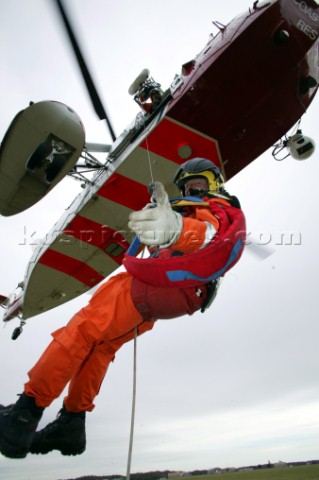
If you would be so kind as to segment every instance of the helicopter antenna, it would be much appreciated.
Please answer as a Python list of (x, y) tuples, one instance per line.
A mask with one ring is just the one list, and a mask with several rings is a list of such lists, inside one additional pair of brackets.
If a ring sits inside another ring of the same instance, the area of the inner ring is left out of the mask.
[(65, 27), (78, 63), (90, 97), (94, 107), (96, 113), (101, 120), (106, 120), (107, 125), (113, 142), (117, 139), (113, 128), (106, 112), (103, 106), (99, 95), (95, 86), (92, 78), (87, 66), (75, 35), (67, 16), (61, 0), (54, 0), (57, 6)]

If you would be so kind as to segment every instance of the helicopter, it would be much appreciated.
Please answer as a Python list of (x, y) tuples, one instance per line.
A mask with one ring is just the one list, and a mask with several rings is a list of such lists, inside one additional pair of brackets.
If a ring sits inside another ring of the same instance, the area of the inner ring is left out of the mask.
[[(132, 234), (126, 229), (129, 211), (141, 209), (149, 200), (148, 186), (150, 174), (163, 183), (171, 195), (178, 194), (170, 184), (177, 166), (192, 157), (201, 156), (210, 159), (220, 167), (226, 179), (230, 179), (271, 146), (277, 160), (283, 152), (300, 160), (308, 158), (314, 150), (314, 142), (303, 134), (299, 127), (299, 121), (313, 100), (318, 88), (319, 75), (317, 62), (318, 40), (318, 7), (315, 1), (279, 0), (255, 2), (249, 9), (226, 25), (215, 22), (218, 33), (212, 36), (199, 54), (184, 64), (168, 89), (164, 91), (159, 83), (152, 78), (148, 69), (143, 69), (128, 89), (141, 111), (119, 137), (115, 135), (108, 117), (100, 101), (62, 3), (58, 0), (57, 4), (78, 60), (97, 114), (108, 122), (113, 145), (99, 145), (86, 143), (83, 123), (73, 109), (59, 102), (41, 102), (30, 105), (15, 117), (3, 139), (0, 152), (0, 214), (5, 216), (21, 212), (41, 199), (68, 174), (82, 182), (83, 189), (63, 216), (33, 252), (24, 279), (11, 296), (0, 298), (5, 310), (3, 320), (8, 321), (17, 316), (21, 318), (20, 331), (26, 319), (56, 307), (91, 289), (122, 264), (124, 255), (132, 241)], [(92, 155), (99, 150), (107, 154), (105, 162), (101, 163)], [(84, 176), (83, 170), (96, 171), (89, 179)], [(241, 95), (233, 87), (234, 71)], [(297, 124), (292, 135), (286, 133)], [(134, 199), (125, 193), (134, 191)], [(249, 48), (253, 41), (255, 49)]]

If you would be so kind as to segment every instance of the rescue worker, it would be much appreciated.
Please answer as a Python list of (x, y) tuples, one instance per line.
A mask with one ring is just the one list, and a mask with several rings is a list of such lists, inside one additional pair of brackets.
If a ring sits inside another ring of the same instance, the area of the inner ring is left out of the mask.
[[(215, 295), (219, 277), (239, 259), (243, 247), (244, 219), (238, 200), (224, 191), (222, 173), (209, 159), (195, 158), (181, 165), (174, 180), (184, 197), (172, 207), (162, 184), (157, 186), (155, 202), (140, 211), (131, 213), (128, 227), (135, 232), (142, 243), (150, 248), (150, 259), (137, 259), (127, 256), (127, 272), (117, 274), (100, 286), (86, 307), (77, 312), (66, 326), (54, 332), (52, 341), (32, 369), (28, 372), (29, 380), (24, 386), (24, 390), (15, 404), (7, 406), (0, 406), (0, 450), (3, 455), (13, 458), (23, 458), (29, 453), (44, 454), (57, 449), (64, 455), (81, 454), (86, 449), (85, 414), (94, 408), (94, 401), (109, 366), (119, 348), (134, 337), (136, 327), (138, 336), (152, 329), (156, 320), (171, 318), (206, 310)], [(195, 268), (208, 268), (204, 265), (198, 267), (193, 260), (189, 266), (186, 280), (178, 280), (167, 286), (157, 286), (143, 281), (143, 275), (135, 265), (131, 260), (153, 262), (165, 270), (166, 262), (187, 260), (188, 255), (207, 255), (215, 244), (219, 263), (215, 269), (214, 249), (209, 255), (213, 274), (201, 276)], [(58, 398), (69, 382), (68, 392), (57, 419), (38, 432), (36, 430), (44, 409), (49, 406), (54, 399)], [(225, 259), (220, 258), (225, 249), (230, 249)], [(238, 244), (237, 236), (241, 237), (240, 248), (233, 246)], [(226, 220), (235, 212), (234, 221)], [(230, 235), (234, 235), (234, 241), (230, 240)]]

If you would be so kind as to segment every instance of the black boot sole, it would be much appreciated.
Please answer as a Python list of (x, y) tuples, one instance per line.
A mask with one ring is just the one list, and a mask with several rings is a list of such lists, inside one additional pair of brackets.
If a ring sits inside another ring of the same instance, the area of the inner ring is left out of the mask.
[(15, 446), (3, 443), (2, 442), (1, 448), (0, 450), (2, 455), (9, 458), (14, 458), (16, 459), (21, 458), (25, 458), (29, 452), (29, 450), (24, 449), (20, 449)]
[(85, 445), (77, 448), (71, 447), (57, 447), (39, 448), (36, 450), (31, 448), (30, 451), (31, 454), (35, 454), (37, 455), (42, 454), (46, 454), (50, 452), (55, 450), (60, 451), (61, 454), (65, 456), (74, 456), (82, 454), (85, 451), (86, 447)]

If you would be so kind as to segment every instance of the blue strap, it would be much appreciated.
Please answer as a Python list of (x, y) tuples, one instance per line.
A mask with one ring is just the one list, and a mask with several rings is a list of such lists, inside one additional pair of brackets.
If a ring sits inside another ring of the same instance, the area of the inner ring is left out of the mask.
[(202, 199), (197, 197), (189, 196), (186, 196), (182, 197), (174, 197), (169, 199), (170, 202), (180, 201), (187, 200), (185, 201), (190, 201), (199, 203), (203, 203), (205, 201)]
[(208, 282), (216, 279), (224, 274), (228, 268), (235, 260), (239, 254), (242, 248), (243, 241), (240, 237), (235, 244), (231, 252), (228, 260), (222, 269), (205, 278), (196, 275), (189, 271), (183, 270), (179, 270), (167, 271), (166, 274), (170, 281), (173, 282), (188, 280), (193, 280), (195, 279), (202, 282)]
[(141, 243), (138, 236), (135, 236), (127, 251), (126, 250), (126, 254), (132, 256), (136, 256), (138, 250), (141, 244)]

